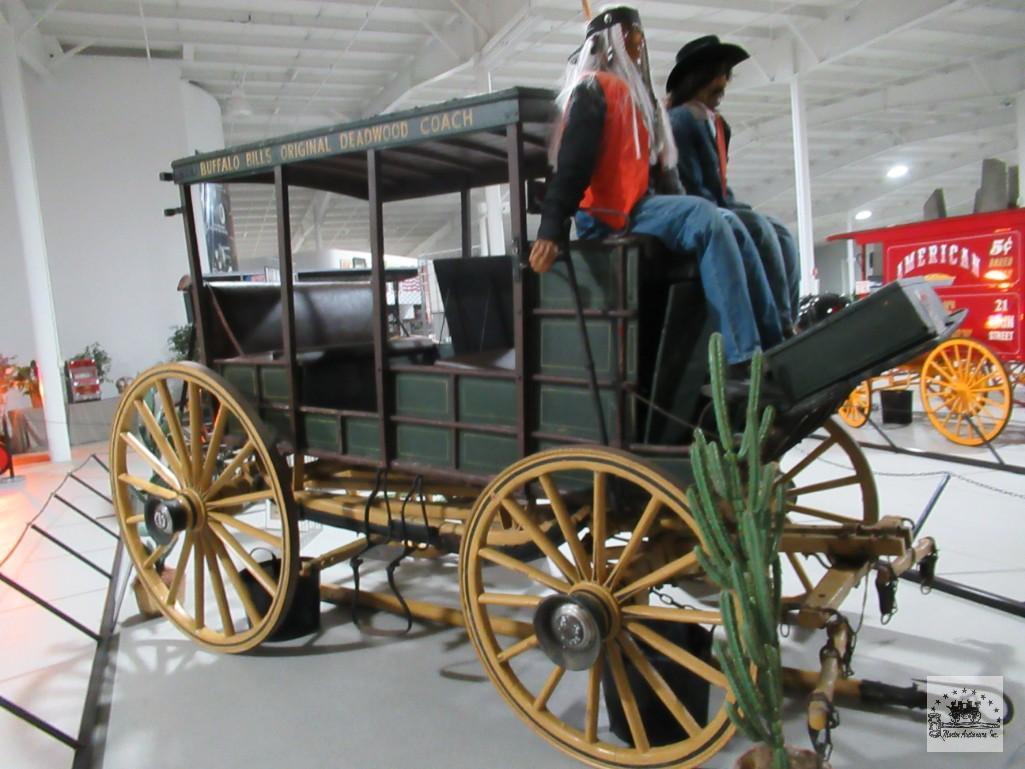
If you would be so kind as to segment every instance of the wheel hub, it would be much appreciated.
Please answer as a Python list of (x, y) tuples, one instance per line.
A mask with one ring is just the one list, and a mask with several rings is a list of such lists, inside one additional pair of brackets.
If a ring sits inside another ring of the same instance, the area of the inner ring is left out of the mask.
[(191, 516), (188, 503), (184, 499), (168, 500), (151, 497), (146, 503), (144, 513), (146, 528), (150, 536), (160, 545), (168, 544), (177, 533), (187, 528)]
[(533, 624), (541, 648), (554, 663), (569, 670), (586, 670), (595, 663), (604, 642), (618, 631), (618, 610), (611, 595), (602, 595), (608, 592), (600, 586), (585, 583), (576, 587), (570, 594), (550, 596), (541, 602), (535, 613)]

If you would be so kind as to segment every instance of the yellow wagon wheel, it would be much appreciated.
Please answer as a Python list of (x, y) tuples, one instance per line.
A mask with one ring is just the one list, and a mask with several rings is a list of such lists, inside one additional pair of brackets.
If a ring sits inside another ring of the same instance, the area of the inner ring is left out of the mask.
[(853, 428), (860, 428), (867, 422), (871, 412), (871, 385), (869, 380), (865, 380), (852, 390), (846, 401), (842, 404), (838, 412), (846, 424)]
[(273, 632), (290, 604), (298, 570), (298, 532), (291, 494), (282, 481), (287, 471), (263, 424), (234, 388), (215, 373), (196, 363), (182, 362), (155, 366), (138, 377), (124, 394), (114, 419), (110, 450), (112, 492), (122, 537), (148, 597), (181, 631), (209, 650), (234, 653), (252, 649)]
[[(871, 467), (859, 445), (836, 419), (830, 418), (822, 425), (827, 437), (806, 454), (798, 458), (795, 451), (783, 456), (781, 463), (781, 481), (786, 487), (786, 520), (791, 523), (856, 525), (876, 523), (879, 518), (879, 498)], [(784, 568), (788, 563), (800, 583), (800, 591), (787, 596), (788, 600), (800, 600), (813, 588), (813, 582), (807, 560), (794, 552), (781, 555)]]
[(977, 446), (996, 438), (1008, 423), (1012, 407), (1012, 388), (1008, 374), (1002, 362), (987, 346), (973, 339), (956, 339), (943, 342), (930, 353), (923, 364), (920, 381), (920, 393), (925, 411), (935, 428), (949, 440), (960, 445)]
[[(665, 628), (698, 633), (695, 627), (721, 624), (719, 611), (649, 603), (649, 591), (697, 573), (695, 547), (700, 540), (683, 491), (654, 467), (624, 452), (596, 447), (557, 448), (531, 456), (507, 468), (482, 492), (469, 519), (460, 554), (461, 595), (468, 633), (489, 677), (515, 712), (548, 742), (569, 755), (597, 767), (695, 767), (720, 750), (734, 732), (724, 705), (733, 698), (723, 673), (668, 637)], [(491, 545), (489, 539), (501, 519), (524, 531), (548, 560), (533, 564), (511, 556)], [(675, 672), (708, 682), (710, 695), (707, 721), (690, 711), (667, 681)], [(679, 725), (675, 738), (652, 738), (639, 703), (642, 691)], [(630, 739), (619, 738), (599, 721), (601, 694), (618, 696)], [(560, 549), (540, 528), (551, 522), (567, 541)], [(588, 513), (579, 529), (572, 520), (585, 507)], [(509, 634), (510, 622), (519, 640), (500, 640), (500, 634)]]

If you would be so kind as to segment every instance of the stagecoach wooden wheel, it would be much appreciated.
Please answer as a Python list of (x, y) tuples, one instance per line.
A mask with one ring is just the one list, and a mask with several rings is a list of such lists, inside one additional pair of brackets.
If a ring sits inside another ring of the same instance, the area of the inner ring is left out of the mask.
[(853, 428), (860, 428), (867, 422), (871, 412), (871, 385), (869, 380), (865, 380), (852, 390), (846, 401), (841, 406), (838, 412), (843, 421)]
[[(481, 493), (468, 523), (460, 554), (461, 595), (468, 633), (489, 677), (515, 712), (557, 749), (596, 767), (694, 767), (718, 752), (734, 732), (724, 707), (731, 696), (723, 673), (652, 628), (653, 621), (710, 627), (721, 623), (719, 611), (649, 602), (650, 590), (697, 573), (695, 546), (700, 540), (683, 491), (654, 467), (626, 453), (596, 446), (554, 449), (528, 457), (505, 470)], [(665, 680), (680, 669), (710, 683), (707, 724), (701, 725)], [(489, 544), (489, 538), (502, 521), (525, 532), (547, 558), (529, 562), (507, 555)], [(646, 718), (638, 703), (652, 691), (679, 729), (675, 740), (650, 739)], [(621, 704), (630, 739), (617, 738), (604, 722), (602, 701), (614, 692)], [(561, 549), (539, 527), (553, 521), (567, 542)], [(511, 619), (520, 629), (518, 640), (501, 637)], [(575, 526), (571, 517), (585, 507), (590, 508), (582, 526)]]
[(960, 445), (977, 446), (996, 438), (1008, 423), (1012, 407), (1012, 384), (1003, 363), (987, 346), (973, 339), (954, 339), (943, 342), (930, 353), (922, 367), (920, 382), (920, 393), (925, 411), (935, 428), (949, 440)]
[[(822, 425), (827, 437), (802, 457), (793, 451), (781, 460), (781, 481), (786, 487), (786, 520), (791, 523), (836, 524), (854, 525), (876, 523), (879, 518), (879, 502), (877, 489), (870, 465), (859, 445), (836, 419), (830, 418)], [(815, 584), (811, 572), (819, 569), (797, 553), (780, 554), (784, 570), (789, 566), (799, 581), (800, 590), (787, 596), (790, 601), (803, 599)]]
[(115, 416), (110, 450), (113, 499), (123, 540), (151, 602), (184, 633), (209, 650), (238, 653), (253, 648), (275, 630), (289, 605), (298, 575), (298, 532), (291, 494), (282, 481), (287, 472), (263, 424), (232, 386), (207, 368), (187, 361), (156, 366), (140, 375), (125, 392)]

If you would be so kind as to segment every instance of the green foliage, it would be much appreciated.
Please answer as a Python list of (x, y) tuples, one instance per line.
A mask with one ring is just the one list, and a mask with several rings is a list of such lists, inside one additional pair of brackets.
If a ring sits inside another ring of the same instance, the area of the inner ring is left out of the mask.
[(38, 373), (35, 360), (30, 361), (27, 365), (18, 365), (16, 356), (10, 356), (0, 355), (0, 395), (4, 394), (11, 389), (16, 389), (28, 396), (38, 396), (40, 392)]
[(172, 355), (172, 360), (177, 361), (190, 359), (190, 350), (193, 332), (193, 326), (190, 322), (186, 324), (172, 327), (172, 332), (168, 338), (167, 342), (167, 346)]
[(98, 378), (101, 383), (110, 381), (109, 376), (111, 361), (110, 356), (97, 341), (85, 347), (79, 354), (69, 357), (73, 360), (87, 358), (91, 358), (95, 364)]
[(773, 769), (789, 769), (782, 728), (782, 685), (778, 627), (781, 617), (781, 571), (778, 551), (785, 511), (782, 484), (778, 483), (779, 470), (777, 463), (762, 463), (761, 452), (774, 415), (770, 406), (760, 414), (758, 408), (763, 362), (760, 351), (753, 358), (743, 434), (737, 447), (727, 407), (721, 335), (712, 336), (709, 353), (713, 395), (719, 443), (711, 442), (698, 429), (691, 452), (694, 482), (687, 495), (704, 542), (696, 555), (701, 566), (722, 589), (720, 600), (725, 640), (716, 640), (714, 651), (736, 697), (736, 703), (727, 703), (728, 714), (739, 730), (753, 741), (766, 743), (773, 753)]

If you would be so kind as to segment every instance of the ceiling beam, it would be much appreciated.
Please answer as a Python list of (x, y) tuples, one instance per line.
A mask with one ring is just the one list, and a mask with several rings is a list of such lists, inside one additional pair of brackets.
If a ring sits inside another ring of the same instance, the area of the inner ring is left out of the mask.
[(50, 60), (62, 53), (55, 39), (42, 35), (36, 27), (35, 18), (22, 0), (0, 0), (0, 7), (7, 22), (14, 32), (19, 56), (26, 65), (42, 78), (47, 78), (51, 75)]
[(852, 7), (845, 3), (823, 20), (800, 28), (800, 40), (795, 39), (794, 32), (749, 47), (749, 51), (756, 66), (747, 71), (760, 71), (766, 80), (772, 82), (786, 82), (794, 76), (840, 59), (918, 23), (962, 6), (967, 0), (863, 0)]
[[(831, 123), (908, 107), (934, 107), (938, 104), (959, 102), (980, 95), (980, 84), (975, 69), (968, 63), (963, 63), (947, 71), (935, 72), (894, 85), (887, 86), (858, 96), (849, 96), (808, 110), (808, 121), (812, 130)], [(1025, 89), (1025, 51), (1014, 50), (980, 58), (980, 65), (986, 73), (991, 88), (996, 92), (1010, 97)], [(739, 150), (750, 143), (789, 134), (792, 122), (788, 113), (736, 132), (731, 142), (731, 149)], [(724, 111), (728, 114), (728, 104)]]

